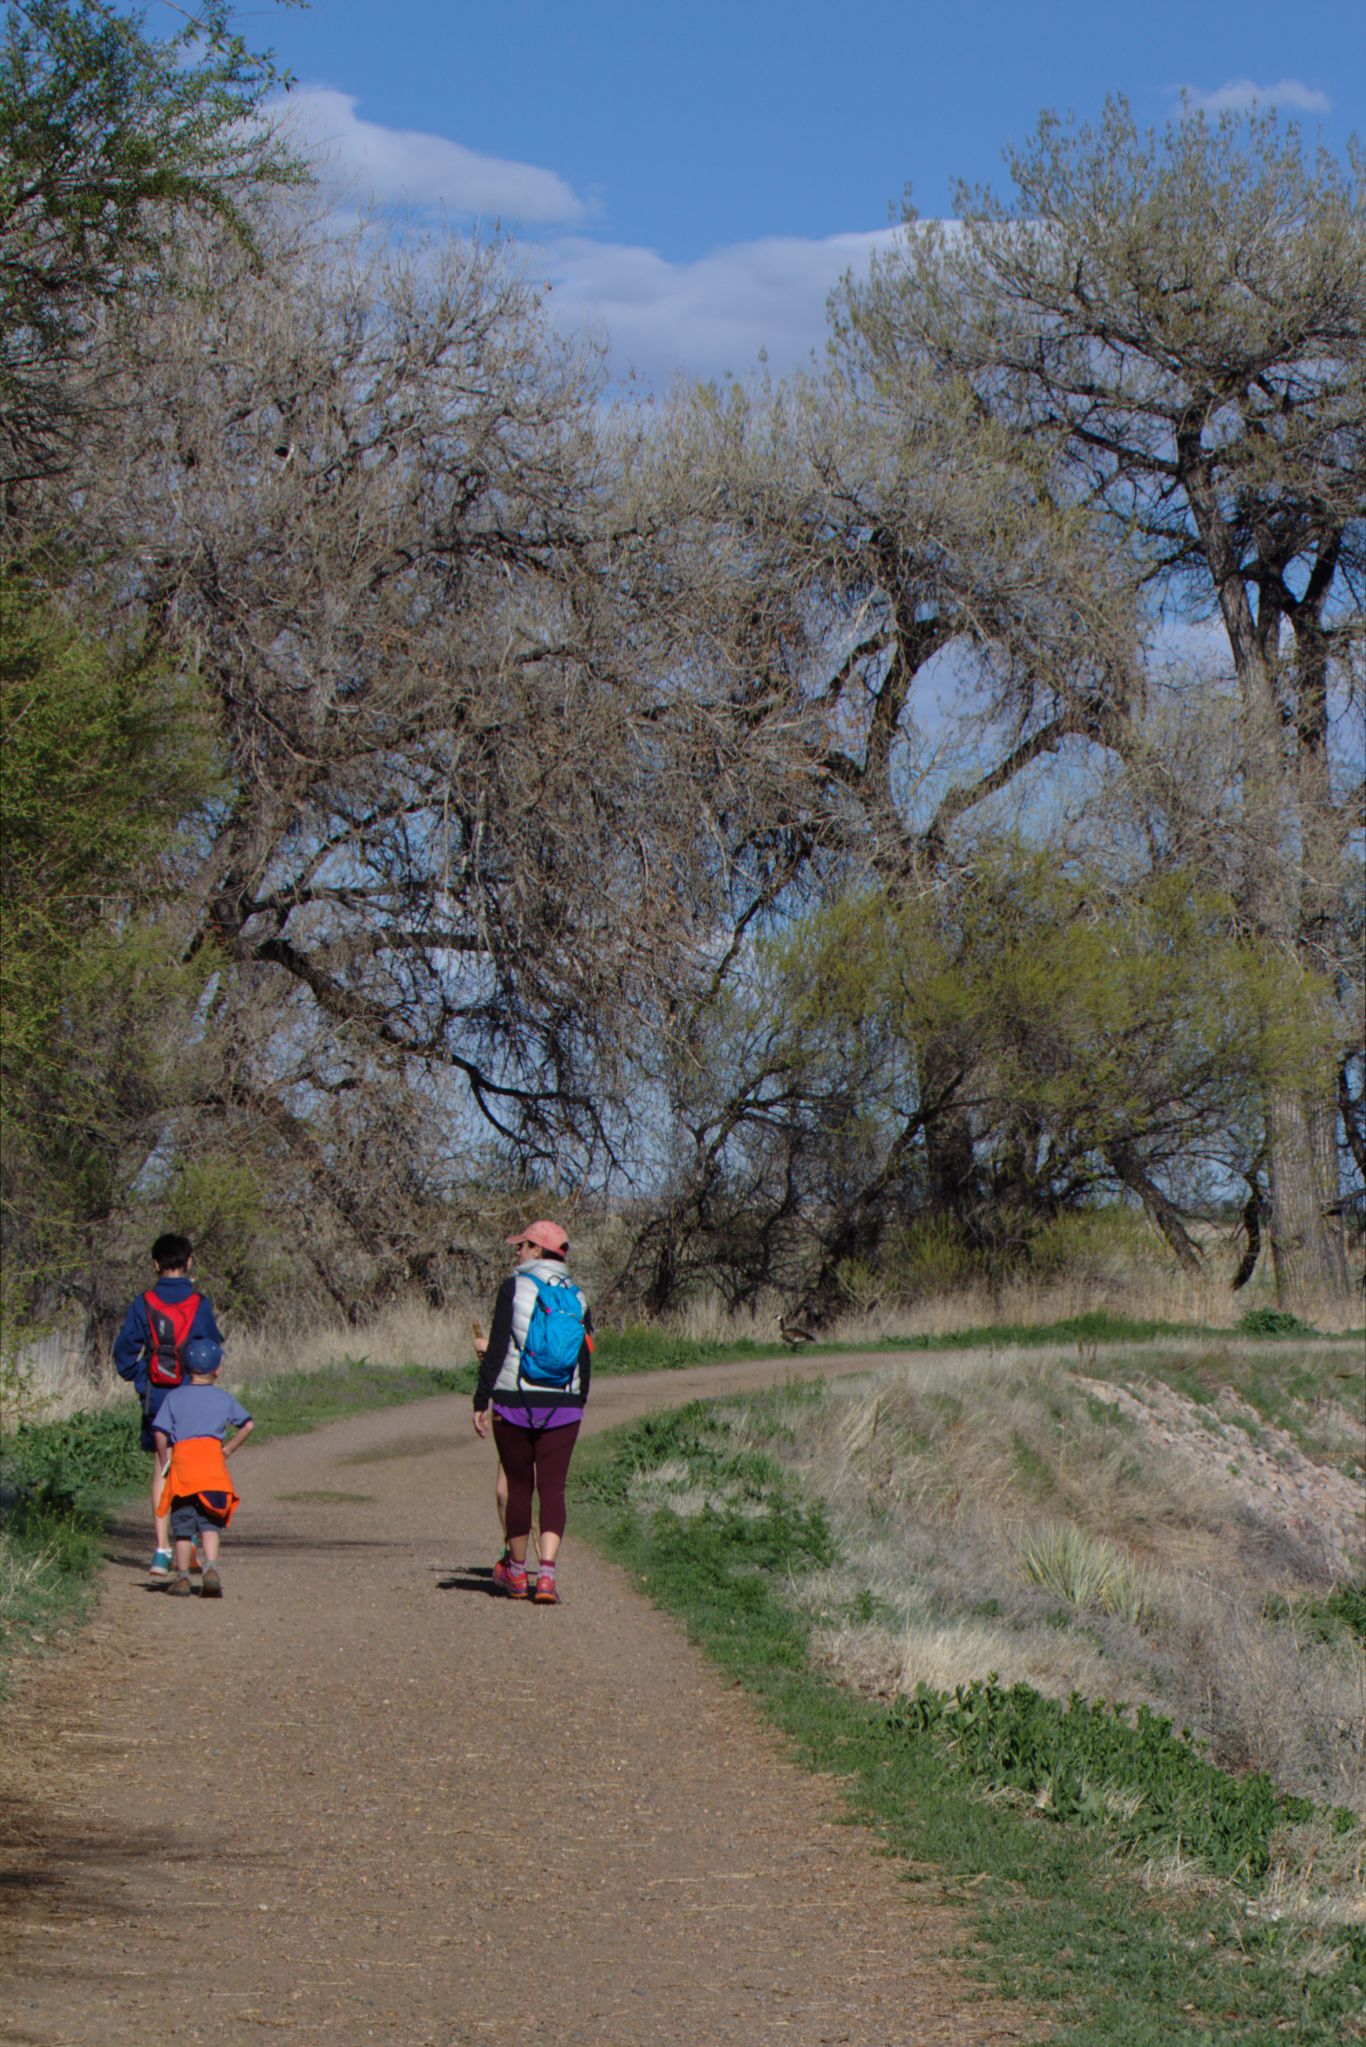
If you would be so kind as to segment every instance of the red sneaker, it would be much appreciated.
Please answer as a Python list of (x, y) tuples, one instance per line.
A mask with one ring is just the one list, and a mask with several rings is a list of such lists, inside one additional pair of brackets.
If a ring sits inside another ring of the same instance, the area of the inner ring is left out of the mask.
[(526, 1567), (510, 1559), (505, 1560), (501, 1558), (494, 1565), (492, 1574), (495, 1586), (507, 1596), (514, 1599), (525, 1599), (530, 1595)]
[(560, 1603), (554, 1571), (546, 1572), (543, 1567), (538, 1574), (533, 1599), (534, 1603), (551, 1604)]

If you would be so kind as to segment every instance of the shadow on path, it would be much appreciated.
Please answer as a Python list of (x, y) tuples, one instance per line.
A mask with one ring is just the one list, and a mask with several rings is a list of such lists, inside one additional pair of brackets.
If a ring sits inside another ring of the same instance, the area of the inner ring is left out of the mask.
[(483, 1595), (487, 1597), (500, 1598), (504, 1596), (492, 1578), (492, 1566), (471, 1566), (457, 1565), (452, 1575), (437, 1579), (436, 1589), (443, 1591), (457, 1591)]

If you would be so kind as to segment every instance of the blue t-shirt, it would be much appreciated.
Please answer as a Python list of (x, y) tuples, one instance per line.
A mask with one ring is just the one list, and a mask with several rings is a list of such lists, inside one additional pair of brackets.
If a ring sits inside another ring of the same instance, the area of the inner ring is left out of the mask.
[(218, 1386), (210, 1384), (197, 1385), (186, 1383), (168, 1392), (154, 1418), (154, 1429), (165, 1433), (171, 1445), (192, 1438), (216, 1437), (224, 1441), (228, 1427), (238, 1430), (252, 1419), (235, 1398)]

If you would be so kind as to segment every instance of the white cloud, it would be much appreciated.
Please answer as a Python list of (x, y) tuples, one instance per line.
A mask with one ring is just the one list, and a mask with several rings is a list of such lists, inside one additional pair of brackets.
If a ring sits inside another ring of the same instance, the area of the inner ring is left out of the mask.
[(1329, 113), (1332, 103), (1328, 95), (1295, 79), (1284, 79), (1273, 85), (1260, 86), (1246, 77), (1232, 80), (1210, 92), (1201, 92), (1189, 85), (1175, 89), (1192, 110), (1214, 114), (1249, 111), (1253, 106), (1278, 106), (1308, 113)]
[(721, 248), (693, 262), (673, 263), (653, 250), (577, 237), (563, 237), (527, 254), (553, 287), (552, 307), (563, 324), (586, 325), (609, 342), (613, 369), (619, 376), (631, 368), (657, 384), (680, 372), (701, 377), (748, 370), (764, 349), (776, 371), (797, 367), (825, 341), (827, 296), (846, 270), (864, 271), (874, 250), (888, 246), (896, 230), (844, 233), (819, 240), (776, 237)]
[[(633, 371), (658, 388), (678, 374), (696, 377), (748, 372), (763, 349), (780, 374), (801, 365), (825, 343), (827, 297), (846, 270), (864, 271), (874, 250), (890, 245), (897, 229), (845, 233), (821, 239), (773, 237), (717, 249), (691, 262), (674, 262), (647, 247), (625, 245), (575, 232), (589, 211), (567, 183), (551, 170), (480, 155), (447, 137), (384, 127), (358, 117), (355, 96), (318, 86), (299, 89), (271, 109), (349, 202), (364, 201), (449, 217), (458, 231), (473, 215), (486, 224), (494, 218), (542, 232), (519, 240), (521, 264), (552, 287), (551, 311), (564, 328), (587, 328), (608, 346), (615, 376)], [(355, 215), (344, 202), (337, 224), (354, 224)]]
[(305, 86), (270, 108), (328, 179), (380, 205), (400, 204), (463, 216), (565, 226), (583, 221), (587, 209), (569, 185), (551, 170), (482, 154), (444, 137), (419, 131), (393, 129), (359, 118), (356, 97), (330, 88)]

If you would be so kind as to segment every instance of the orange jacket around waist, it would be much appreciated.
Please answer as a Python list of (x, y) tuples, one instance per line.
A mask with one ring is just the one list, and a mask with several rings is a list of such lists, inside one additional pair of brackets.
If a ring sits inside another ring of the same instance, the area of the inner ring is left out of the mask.
[(213, 1513), (222, 1515), (225, 1523), (230, 1520), (240, 1498), (232, 1482), (222, 1442), (216, 1437), (190, 1437), (173, 1445), (158, 1509), (159, 1514), (169, 1512), (173, 1498), (202, 1497)]

